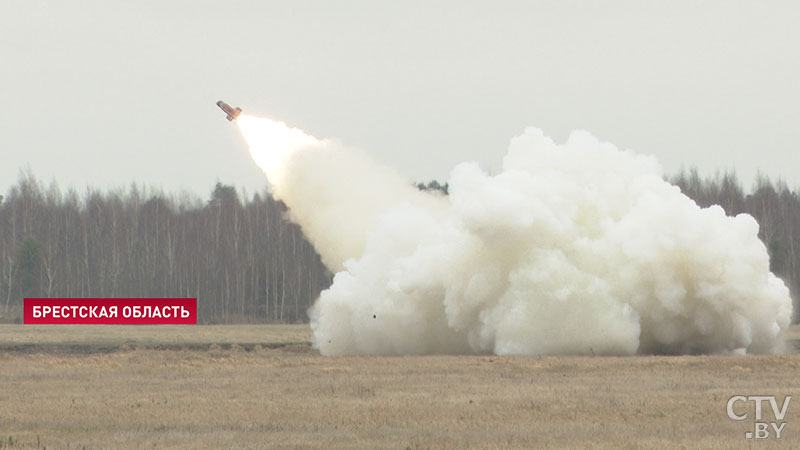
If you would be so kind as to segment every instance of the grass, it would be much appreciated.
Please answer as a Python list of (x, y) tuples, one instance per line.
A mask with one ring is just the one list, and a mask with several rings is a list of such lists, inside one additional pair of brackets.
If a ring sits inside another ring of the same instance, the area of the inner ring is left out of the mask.
[(745, 442), (744, 433), (752, 430), (752, 421), (736, 422), (729, 420), (724, 410), (729, 396), (767, 394), (800, 396), (800, 355), (749, 356), (621, 357), (504, 357), (490, 356), (320, 357), (308, 344), (308, 326), (246, 326), (136, 327), (62, 327), (0, 326), (0, 341), (8, 346), (0, 355), (0, 448), (202, 448), (399, 448), (748, 448), (793, 448), (800, 438), (800, 417), (790, 405), (783, 441)]
[(34, 352), (89, 353), (105, 352), (134, 349), (164, 349), (173, 350), (188, 349), (201, 350), (216, 345), (227, 348), (235, 344), (249, 350), (258, 345), (275, 348), (290, 345), (310, 346), (311, 332), (308, 325), (198, 325), (194, 326), (174, 325), (149, 325), (142, 326), (108, 325), (83, 326), (67, 325), (18, 325), (0, 324), (0, 351)]

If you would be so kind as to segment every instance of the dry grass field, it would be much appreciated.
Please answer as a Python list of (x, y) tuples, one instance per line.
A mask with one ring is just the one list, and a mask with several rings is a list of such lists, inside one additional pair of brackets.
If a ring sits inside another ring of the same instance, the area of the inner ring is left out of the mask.
[[(791, 404), (782, 441), (751, 442), (744, 439), (744, 432), (752, 431), (753, 421), (735, 422), (727, 418), (725, 407), (729, 396), (767, 394), (800, 396), (800, 354), (767, 356), (607, 357), (502, 357), (492, 356), (322, 357), (308, 346), (308, 326), (186, 326), (182, 327), (44, 326), (0, 325), (0, 448), (95, 449), (118, 448), (368, 448), (417, 449), (428, 448), (689, 448), (800, 448), (800, 415)], [(794, 329), (791, 338), (800, 338), (800, 330)]]

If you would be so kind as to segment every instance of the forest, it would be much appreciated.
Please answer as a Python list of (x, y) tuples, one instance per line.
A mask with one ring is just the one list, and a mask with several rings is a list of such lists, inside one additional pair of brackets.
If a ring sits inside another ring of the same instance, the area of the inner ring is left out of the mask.
[[(217, 182), (206, 201), (189, 193), (170, 194), (132, 184), (128, 189), (99, 190), (90, 188), (80, 194), (71, 188), (64, 194), (54, 182), (45, 188), (30, 172), (23, 172), (5, 196), (0, 196), (0, 322), (20, 322), (24, 297), (197, 297), (200, 323), (292, 323), (308, 321), (307, 310), (322, 290), (329, 286), (332, 276), (299, 228), (288, 220), (286, 206), (272, 197), (267, 189), (251, 195)], [(704, 178), (693, 168), (667, 178), (701, 206), (720, 205), (729, 216), (748, 212), (760, 223), (759, 236), (769, 249), (771, 270), (785, 281), (795, 298), (800, 286), (800, 196), (783, 182), (774, 182), (761, 175), (747, 194), (733, 171)], [(447, 193), (448, 185), (433, 181), (416, 185), (420, 189), (435, 189)]]
[(174, 196), (133, 185), (126, 190), (101, 191), (89, 188), (82, 196), (72, 189), (63, 194), (55, 183), (45, 189), (30, 173), (23, 173), (0, 203), (0, 313), (1, 321), (20, 321), (22, 301), (27, 297), (185, 297), (198, 299), (198, 322), (205, 323), (295, 322), (307, 321), (306, 308), (331, 281), (331, 276), (297, 226), (285, 219), (286, 208), (265, 191), (244, 198), (231, 186), (217, 183), (206, 202), (188, 194)]

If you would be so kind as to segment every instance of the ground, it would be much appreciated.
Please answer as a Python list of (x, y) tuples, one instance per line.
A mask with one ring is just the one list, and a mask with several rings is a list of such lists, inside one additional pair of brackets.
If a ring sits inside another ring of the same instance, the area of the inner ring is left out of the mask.
[[(515, 357), (477, 356), (322, 357), (310, 347), (308, 325), (186, 326), (54, 326), (0, 325), (0, 448), (94, 449), (115, 448), (393, 448), (404, 449), (441, 448), (797, 448), (800, 441), (800, 414), (790, 405), (781, 441), (747, 442), (743, 435), (754, 428), (753, 420), (735, 422), (726, 415), (726, 404), (731, 395), (791, 395), (800, 399), (800, 354), (759, 356)], [(790, 339), (800, 338), (800, 329), (791, 330)]]

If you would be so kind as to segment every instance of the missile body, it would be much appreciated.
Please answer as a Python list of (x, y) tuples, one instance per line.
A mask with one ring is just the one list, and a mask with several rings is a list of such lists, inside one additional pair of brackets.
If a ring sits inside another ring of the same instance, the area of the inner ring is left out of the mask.
[(231, 121), (236, 120), (239, 115), (241, 114), (242, 110), (241, 108), (234, 108), (229, 105), (220, 99), (216, 104), (216, 105), (225, 112), (227, 116), (227, 120)]

